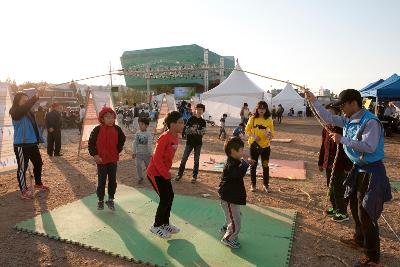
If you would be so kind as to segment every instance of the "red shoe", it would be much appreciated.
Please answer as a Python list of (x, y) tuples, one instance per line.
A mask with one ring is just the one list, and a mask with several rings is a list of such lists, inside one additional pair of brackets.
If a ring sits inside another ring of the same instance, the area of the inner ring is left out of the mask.
[(21, 199), (33, 199), (33, 194), (30, 190), (26, 190), (22, 192), (21, 195)]
[(49, 187), (46, 186), (42, 184), (43, 185), (35, 185), (34, 188), (41, 191), (49, 191), (50, 190)]

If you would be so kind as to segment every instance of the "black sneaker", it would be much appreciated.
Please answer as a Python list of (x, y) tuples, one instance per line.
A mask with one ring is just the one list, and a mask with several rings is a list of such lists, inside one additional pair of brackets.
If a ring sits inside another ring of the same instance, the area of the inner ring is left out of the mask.
[(61, 154), (54, 154), (55, 157), (60, 157), (64, 155), (60, 153)]
[(98, 201), (97, 208), (99, 210), (104, 210), (104, 201)]
[(115, 208), (113, 199), (110, 199), (105, 202), (109, 209), (113, 211), (115, 211)]
[(182, 177), (181, 175), (177, 175), (174, 179), (176, 181), (180, 181)]
[(192, 177), (191, 183), (196, 183), (197, 179), (197, 177)]

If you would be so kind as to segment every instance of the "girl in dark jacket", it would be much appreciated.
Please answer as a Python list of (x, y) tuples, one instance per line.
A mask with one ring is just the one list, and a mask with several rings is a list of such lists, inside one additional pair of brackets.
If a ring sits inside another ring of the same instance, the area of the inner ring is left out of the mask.
[(42, 166), (43, 164), (38, 145), (40, 143), (41, 139), (35, 119), (34, 115), (31, 111), (31, 109), (38, 99), (37, 94), (30, 99), (25, 93), (20, 92), (15, 95), (12, 106), (9, 112), (11, 116), (14, 129), (14, 150), (18, 165), (17, 177), (21, 194), (21, 198), (25, 199), (29, 199), (33, 198), (33, 191), (28, 190), (26, 182), (26, 171), (30, 160), (33, 165), (33, 172), (35, 180), (35, 184), (34, 188), (40, 190), (48, 190), (49, 188), (43, 185), (41, 177), (42, 175)]

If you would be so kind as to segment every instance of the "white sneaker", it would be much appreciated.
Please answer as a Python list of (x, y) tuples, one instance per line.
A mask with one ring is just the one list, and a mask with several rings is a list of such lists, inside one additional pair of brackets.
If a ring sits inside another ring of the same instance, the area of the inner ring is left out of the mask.
[(169, 224), (165, 224), (162, 226), (164, 230), (171, 234), (179, 233), (180, 231), (180, 229), (172, 224), (171, 223)]
[(162, 238), (167, 239), (171, 237), (170, 233), (165, 230), (164, 230), (163, 226), (155, 227), (156, 226), (151, 226), (149, 230), (154, 234), (157, 235)]

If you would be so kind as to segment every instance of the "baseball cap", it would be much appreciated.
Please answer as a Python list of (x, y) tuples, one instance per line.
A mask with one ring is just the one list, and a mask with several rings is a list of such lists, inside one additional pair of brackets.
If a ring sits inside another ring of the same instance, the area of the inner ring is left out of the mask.
[(360, 103), (362, 102), (362, 98), (360, 92), (354, 89), (346, 89), (339, 94), (339, 99), (330, 105), (338, 107), (347, 102), (358, 101), (356, 102)]

